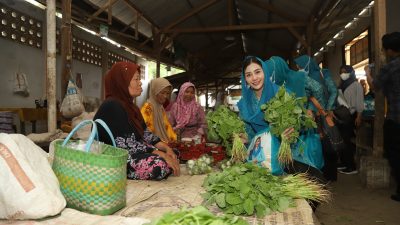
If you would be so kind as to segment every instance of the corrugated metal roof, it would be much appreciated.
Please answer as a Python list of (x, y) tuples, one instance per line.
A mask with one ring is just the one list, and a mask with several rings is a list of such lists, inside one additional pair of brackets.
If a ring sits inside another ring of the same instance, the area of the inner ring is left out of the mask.
[[(131, 24), (136, 16), (136, 12), (127, 6), (127, 1), (139, 9), (143, 16), (150, 19), (153, 24), (162, 30), (169, 26), (175, 31), (182, 31), (174, 37), (174, 43), (178, 43), (187, 53), (196, 58), (195, 68), (190, 69), (204, 70), (206, 76), (221, 76), (233, 69), (239, 69), (241, 62), (245, 55), (256, 55), (263, 58), (267, 58), (272, 55), (279, 55), (286, 58), (291, 56), (299, 41), (285, 26), (269, 29), (264, 28), (235, 30), (229, 26), (229, 3), (232, 3), (232, 26), (247, 25), (286, 24), (293, 24), (293, 30), (304, 38), (312, 15), (314, 15), (318, 26), (315, 30), (313, 45), (314, 49), (318, 48), (324, 43), (330, 39), (348, 22), (360, 12), (363, 7), (367, 6), (371, 0), (233, 0), (117, 0), (112, 8), (112, 15), (126, 25)], [(151, 24), (141, 19), (139, 23), (139, 32), (148, 38), (153, 36)], [(95, 9), (101, 8), (109, 0), (84, 0), (96, 6)], [(198, 32), (192, 29), (202, 29), (220, 27), (221, 31)], [(194, 14), (193, 10), (206, 4), (210, 5)], [(185, 15), (189, 15), (192, 11), (192, 15), (182, 19)], [(150, 48), (155, 45), (147, 43)], [(132, 36), (132, 29), (128, 31)], [(173, 33), (166, 33), (169, 37)], [(134, 24), (130, 28), (135, 29)], [(140, 40), (141, 44), (146, 40)], [(304, 23), (300, 27), (299, 23)], [(236, 62), (237, 66), (233, 66)]]

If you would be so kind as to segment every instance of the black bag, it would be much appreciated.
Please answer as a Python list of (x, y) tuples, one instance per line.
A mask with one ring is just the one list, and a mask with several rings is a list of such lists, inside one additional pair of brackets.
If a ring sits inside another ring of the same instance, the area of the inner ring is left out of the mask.
[(346, 146), (342, 137), (339, 130), (330, 116), (327, 116), (327, 114), (315, 97), (310, 97), (311, 101), (318, 110), (319, 114), (319, 131), (322, 137), (322, 138), (326, 138), (329, 142), (333, 150), (337, 153), (346, 147)]
[(346, 147), (346, 146), (342, 137), (339, 130), (333, 121), (329, 121), (330, 119), (323, 115), (321, 115), (320, 118), (321, 123), (321, 127), (323, 134), (323, 135), (329, 142), (333, 150), (337, 153), (339, 152)]
[(346, 106), (340, 105), (334, 110), (333, 110), (335, 117), (335, 122), (339, 123), (340, 124), (347, 124), (351, 122), (352, 120), (352, 116), (349, 110)]

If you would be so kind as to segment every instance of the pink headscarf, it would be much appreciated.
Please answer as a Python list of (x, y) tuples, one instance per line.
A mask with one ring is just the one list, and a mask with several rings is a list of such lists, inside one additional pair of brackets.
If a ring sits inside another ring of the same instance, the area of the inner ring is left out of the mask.
[(190, 82), (183, 83), (180, 89), (175, 103), (177, 108), (176, 123), (177, 123), (176, 128), (182, 128), (186, 126), (189, 122), (191, 118), (196, 116), (199, 105), (194, 98), (189, 102), (185, 102), (183, 98), (185, 92), (187, 88), (192, 87), (193, 87), (196, 92), (196, 89), (194, 85), (194, 84)]

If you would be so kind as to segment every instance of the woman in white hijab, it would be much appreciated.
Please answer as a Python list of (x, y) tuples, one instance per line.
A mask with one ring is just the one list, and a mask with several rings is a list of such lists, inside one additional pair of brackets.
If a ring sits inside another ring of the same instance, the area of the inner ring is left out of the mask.
[(177, 136), (172, 127), (169, 121), (164, 108), (163, 105), (170, 96), (172, 90), (172, 86), (167, 79), (163, 78), (155, 78), (150, 83), (150, 87), (149, 98), (141, 108), (141, 112), (148, 128), (164, 142), (169, 143), (176, 142)]

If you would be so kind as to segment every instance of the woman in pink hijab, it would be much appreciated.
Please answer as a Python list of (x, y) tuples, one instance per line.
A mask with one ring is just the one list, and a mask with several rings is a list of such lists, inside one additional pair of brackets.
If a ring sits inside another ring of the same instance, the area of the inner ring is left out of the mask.
[(192, 138), (196, 136), (202, 137), (201, 136), (205, 135), (205, 130), (207, 127), (204, 110), (199, 103), (196, 102), (195, 95), (195, 86), (191, 82), (187, 82), (182, 84), (175, 102), (172, 106), (169, 115), (169, 119), (174, 130), (179, 133), (181, 138)]

